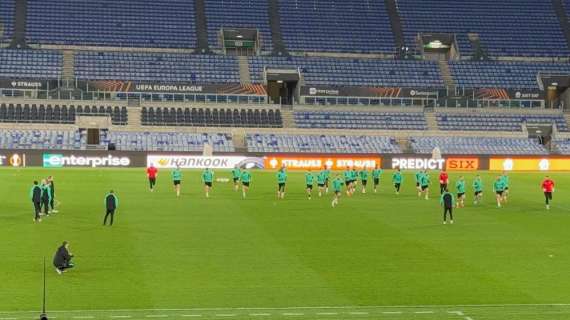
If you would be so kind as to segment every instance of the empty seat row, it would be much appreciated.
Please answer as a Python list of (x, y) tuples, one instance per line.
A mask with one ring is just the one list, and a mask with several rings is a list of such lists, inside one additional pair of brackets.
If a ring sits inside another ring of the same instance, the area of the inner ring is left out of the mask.
[(195, 126), (202, 127), (206, 126), (221, 127), (282, 127), (282, 120), (280, 111), (271, 109), (267, 110), (251, 109), (237, 109), (179, 108), (164, 108), (142, 107), (141, 122), (144, 125), (159, 126)]
[(549, 153), (544, 146), (540, 144), (535, 139), (521, 138), (482, 137), (413, 137), (409, 139), (414, 152), (422, 154), (431, 154), (435, 148), (438, 148), (442, 154), (458, 155), (469, 154), (498, 155), (544, 155)]
[(128, 121), (128, 113), (126, 107), (96, 106), (53, 105), (35, 104), (8, 104), (2, 103), (0, 106), (0, 122), (19, 123), (48, 123), (71, 124), (75, 123), (76, 115), (110, 116), (113, 125), (125, 125)]

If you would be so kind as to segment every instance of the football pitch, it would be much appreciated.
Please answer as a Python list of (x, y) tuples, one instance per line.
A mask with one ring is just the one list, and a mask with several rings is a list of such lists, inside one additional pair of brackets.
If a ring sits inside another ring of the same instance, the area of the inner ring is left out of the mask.
[[(544, 173), (510, 173), (510, 203), (497, 209), (491, 185), (495, 173), (481, 173), (485, 184), (483, 204), (472, 204), (472, 173), (465, 173), (468, 188), (466, 208), (454, 210), (455, 225), (443, 225), (436, 172), (431, 173), (432, 187), (430, 200), (418, 199), (412, 172), (405, 172), (401, 195), (394, 195), (390, 171), (384, 172), (379, 193), (358, 194), (348, 198), (344, 193), (337, 208), (331, 208), (332, 194), (307, 200), (303, 172), (290, 172), (285, 200), (277, 200), (275, 171), (254, 171), (251, 189), (246, 199), (232, 189), (232, 182), (216, 182), (208, 200), (204, 195), (199, 171), (184, 171), (181, 198), (176, 198), (168, 170), (160, 170), (156, 192), (149, 192), (144, 169), (1, 169), (0, 240), (0, 320), (36, 319), (42, 298), (42, 257), (47, 259), (47, 305), (51, 318), (66, 319), (381, 319), (393, 320), (570, 319), (570, 174), (551, 173), (557, 185), (552, 210), (546, 211), (540, 186)], [(35, 224), (29, 193), (32, 181), (44, 178), (54, 174), (59, 213)], [(55, 250), (65, 240), (70, 242), (76, 268), (59, 276), (50, 264)], [(104, 206), (103, 197), (111, 189), (115, 190), (120, 202), (113, 227), (103, 227)], [(230, 178), (230, 172), (218, 170), (215, 178)], [(461, 173), (450, 173), (451, 185)]]

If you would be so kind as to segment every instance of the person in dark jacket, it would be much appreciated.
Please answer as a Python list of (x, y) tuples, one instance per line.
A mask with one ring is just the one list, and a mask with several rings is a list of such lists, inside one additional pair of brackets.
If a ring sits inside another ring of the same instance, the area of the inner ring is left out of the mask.
[(58, 212), (55, 208), (55, 187), (54, 183), (53, 176), (49, 176), (47, 179), (47, 182), (50, 189), (51, 198), (49, 203), (51, 210), (52, 213), (58, 213)]
[(453, 209), (455, 205), (455, 200), (453, 194), (451, 193), (446, 189), (444, 189), (444, 191), (440, 199), (440, 203), (442, 206), (444, 210), (443, 217), (443, 224), (447, 224), (447, 214), (449, 214), (450, 218), (450, 223), (452, 224), (454, 223), (453, 216)]
[(51, 199), (51, 190), (46, 180), (42, 180), (41, 187), (42, 192), (41, 199), (41, 205), (44, 211), (44, 215), (48, 217), (50, 212), (49, 210), (49, 206)]
[(53, 264), (56, 268), (56, 272), (61, 275), (65, 270), (73, 267), (74, 266), (71, 262), (71, 258), (74, 256), (69, 252), (69, 243), (65, 240), (62, 245), (58, 248), (56, 252), (53, 260)]
[(34, 206), (34, 210), (35, 214), (34, 218), (34, 222), (41, 222), (40, 211), (41, 213), (41, 198), (42, 190), (40, 186), (38, 185), (38, 181), (34, 181), (33, 184), (32, 188), (30, 190), (30, 198)]
[(107, 219), (110, 215), (110, 226), (114, 225), (113, 224), (115, 211), (118, 207), (119, 202), (117, 196), (115, 195), (113, 190), (112, 190), (107, 194), (105, 195), (104, 204), (105, 202), (106, 210), (106, 214), (104, 220), (104, 224), (102, 225), (106, 225)]

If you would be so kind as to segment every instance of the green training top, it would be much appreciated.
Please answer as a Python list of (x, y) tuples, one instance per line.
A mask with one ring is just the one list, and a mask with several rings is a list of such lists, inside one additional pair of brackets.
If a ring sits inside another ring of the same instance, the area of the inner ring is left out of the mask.
[(346, 170), (348, 171), (344, 171), (343, 176), (344, 174), (344, 179), (347, 181), (351, 180), (351, 178), (352, 174), (350, 170)]
[(251, 182), (251, 173), (249, 171), (245, 171), (245, 170), (241, 172), (241, 181), (245, 183), (247, 183)]
[(340, 192), (342, 190), (342, 186), (343, 182), (341, 178), (338, 177), (333, 180), (333, 190), (336, 192)]
[(504, 181), (501, 179), (494, 181), (493, 189), (495, 192), (499, 192), (504, 191), (505, 187)]
[(326, 173), (323, 171), (321, 171), (317, 176), (317, 184), (322, 185), (324, 185), (326, 181)]
[(458, 180), (456, 183), (456, 189), (458, 193), (465, 193), (465, 181), (463, 180)]
[(402, 172), (397, 171), (393, 174), (392, 179), (392, 181), (395, 183), (402, 183), (403, 179), (403, 177), (401, 173)]
[(383, 172), (383, 170), (381, 169), (375, 169), (372, 171), (372, 175), (374, 179), (379, 179), (380, 177)]
[(351, 178), (352, 180), (356, 180), (358, 178), (358, 174), (356, 170), (352, 170), (351, 173)]
[(368, 180), (369, 172), (367, 170), (363, 170), (359, 172), (360, 178), (363, 182), (364, 181)]
[(422, 182), (421, 181), (421, 177), (423, 176), (423, 172), (417, 172), (415, 175), (415, 181), (418, 183)]
[(476, 192), (481, 192), (483, 187), (482, 180), (480, 179), (475, 179), (473, 183), (473, 187)]
[(203, 182), (207, 182), (209, 183), (213, 182), (214, 172), (211, 170), (208, 169), (204, 170), (202, 174), (202, 178)]
[(180, 170), (176, 169), (174, 169), (171, 173), (172, 180), (175, 181), (181, 181), (182, 179), (182, 172)]
[[(40, 190), (42, 190), (40, 186), (38, 185), (33, 185), (32, 188), (31, 188), (29, 193), (30, 199), (33, 199), (33, 196), (35, 188), (40, 188)], [(40, 196), (41, 198), (41, 194), (40, 192)]]
[(307, 185), (313, 185), (314, 177), (312, 173), (307, 172), (305, 175), (305, 180)]
[(502, 179), (505, 188), (508, 188), (509, 186), (509, 177), (507, 175), (503, 175), (502, 177), (501, 175), (501, 181)]
[(280, 171), (277, 173), (277, 177), (278, 183), (286, 183), (287, 177), (287, 173), (286, 175), (285, 171)]
[(430, 181), (429, 178), (430, 177), (426, 174), (422, 174), (420, 178), (420, 185), (423, 186), (428, 186)]
[(239, 179), (241, 175), (241, 172), (239, 168), (234, 168), (233, 170), (232, 168), (231, 174), (232, 172), (232, 177), (235, 179)]
[(325, 173), (325, 179), (329, 179), (331, 172), (331, 170), (330, 169), (326, 169), (322, 171)]

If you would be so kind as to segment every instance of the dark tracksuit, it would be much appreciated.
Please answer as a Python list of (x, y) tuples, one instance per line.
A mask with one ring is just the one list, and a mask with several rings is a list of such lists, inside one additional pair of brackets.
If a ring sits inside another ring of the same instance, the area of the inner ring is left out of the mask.
[(444, 209), (443, 218), (444, 221), (448, 220), (447, 219), (447, 215), (449, 212), (450, 220), (453, 220), (453, 215), (452, 210), (453, 212), (454, 202), (455, 202), (453, 194), (452, 194), (448, 192), (444, 192), (441, 197), (440, 202)]
[(50, 206), (52, 211), (55, 210), (54, 201), (55, 203), (55, 186), (53, 181), (52, 180), (49, 184), (50, 191), (51, 197), (50, 202)]
[(44, 213), (46, 216), (49, 215), (49, 205), (52, 197), (51, 194), (51, 190), (49, 186), (50, 185), (42, 185), (41, 190), (42, 188), (41, 203), (42, 208), (43, 206)]
[(67, 249), (62, 244), (57, 250), (54, 256), (53, 263), (54, 266), (58, 269), (62, 271), (68, 268), (70, 268), (74, 266), (70, 264), (72, 257)]
[(106, 214), (104, 220), (104, 225), (106, 225), (107, 219), (110, 215), (110, 225), (113, 225), (114, 217), (115, 210), (118, 208), (118, 199), (115, 194), (111, 193), (110, 193), (105, 196), (104, 202), (106, 207)]
[(31, 188), (30, 193), (30, 197), (33, 203), (34, 207), (35, 214), (35, 218), (34, 218), (36, 221), (40, 219), (41, 205), (41, 200), (42, 190), (40, 186), (39, 185), (35, 185)]

